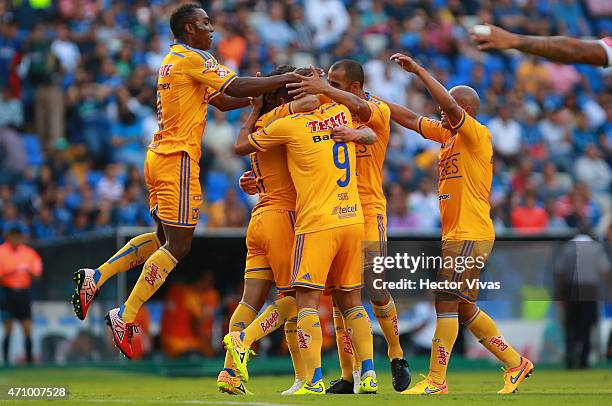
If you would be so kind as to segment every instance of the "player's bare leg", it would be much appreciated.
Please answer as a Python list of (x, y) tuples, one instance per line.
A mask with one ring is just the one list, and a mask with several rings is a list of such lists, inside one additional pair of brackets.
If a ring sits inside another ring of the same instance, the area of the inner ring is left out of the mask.
[(13, 320), (11, 319), (5, 319), (3, 322), (3, 326), (4, 336), (2, 342), (3, 360), (5, 365), (9, 365), (9, 355), (10, 341), (12, 332)]
[(376, 375), (374, 370), (373, 355), (373, 340), (369, 318), (362, 304), (361, 297), (361, 289), (354, 289), (349, 291), (333, 290), (333, 298), (342, 312), (345, 324), (345, 328), (347, 328), (349, 333), (356, 357), (361, 361), (361, 378), (358, 390), (358, 393), (376, 393), (378, 389)]
[(466, 326), (481, 344), (504, 364), (504, 387), (497, 393), (504, 394), (516, 392), (520, 384), (533, 373), (534, 366), (532, 362), (525, 357), (520, 355), (512, 346), (505, 341), (493, 320), (475, 304), (463, 302), (459, 304), (459, 321)]

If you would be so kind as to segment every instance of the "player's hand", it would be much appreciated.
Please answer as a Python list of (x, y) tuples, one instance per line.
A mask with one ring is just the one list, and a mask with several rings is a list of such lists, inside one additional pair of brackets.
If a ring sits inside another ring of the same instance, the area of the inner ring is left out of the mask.
[(355, 142), (358, 137), (357, 132), (353, 129), (344, 126), (340, 127), (332, 128), (332, 134), (334, 142), (345, 142), (343, 143), (351, 142)]
[(394, 53), (390, 58), (390, 60), (395, 62), (402, 67), (405, 71), (415, 73), (422, 67), (410, 57), (401, 53)]
[(299, 77), (299, 81), (294, 83), (290, 83), (285, 86), (289, 89), (289, 95), (296, 99), (298, 99), (307, 95), (314, 95), (322, 93), (327, 85), (321, 78), (321, 70), (310, 65), (310, 76), (303, 76), (298, 74), (294, 74)]
[(470, 38), (472, 42), (476, 43), (479, 50), (500, 50), (514, 48), (516, 45), (516, 35), (494, 25), (487, 24), (484, 26), (490, 28), (490, 33), (486, 33), (478, 32), (480, 28), (474, 27), (470, 28)]
[(239, 179), (239, 186), (242, 191), (250, 195), (254, 195), (258, 193), (256, 185), (256, 181), (253, 175), (253, 171), (250, 170), (243, 173)]

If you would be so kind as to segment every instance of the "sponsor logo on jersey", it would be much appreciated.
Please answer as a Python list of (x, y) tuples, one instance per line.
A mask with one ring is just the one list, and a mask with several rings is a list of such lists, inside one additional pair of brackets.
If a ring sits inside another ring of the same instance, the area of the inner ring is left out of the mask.
[(173, 67), (173, 64), (164, 64), (163, 66), (162, 64), (159, 70), (159, 77), (165, 78), (163, 77), (169, 77), (170, 75), (171, 68)]
[(443, 195), (439, 195), (439, 201), (446, 200), (450, 199), (450, 194), (441, 194)]
[(350, 217), (354, 217), (356, 214), (358, 210), (358, 208), (357, 204), (353, 204), (355, 205), (341, 206), (337, 206), (333, 207), (332, 211), (332, 215), (336, 215), (340, 218)]
[[(334, 128), (343, 126), (348, 125), (348, 120), (346, 116), (344, 110), (332, 116), (323, 120), (315, 120), (307, 122), (307, 126), (308, 126), (311, 132), (315, 132), (328, 131)], [(320, 141), (323, 139), (318, 140), (318, 141), (314, 140), (315, 136), (312, 141), (316, 142)]]
[(216, 60), (212, 59), (208, 59), (207, 61), (206, 59), (205, 66), (207, 70), (208, 70), (212, 69), (218, 65), (218, 63)]
[(213, 71), (221, 78), (227, 77), (229, 73), (227, 69), (221, 66), (218, 67), (218, 68)]

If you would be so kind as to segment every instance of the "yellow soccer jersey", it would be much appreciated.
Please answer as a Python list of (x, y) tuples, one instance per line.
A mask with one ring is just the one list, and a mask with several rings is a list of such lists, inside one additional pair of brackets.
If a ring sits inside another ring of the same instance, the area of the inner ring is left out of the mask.
[(314, 232), (352, 224), (363, 223), (363, 215), (357, 188), (355, 164), (356, 158), (355, 143), (334, 143), (330, 129), (341, 126), (353, 127), (350, 111), (345, 106), (333, 103), (323, 105), (309, 113), (297, 114), (274, 121), (267, 126), (249, 135), (249, 142), (261, 152), (282, 145), (286, 146), (288, 168), (297, 193), (295, 235)]
[(181, 43), (176, 43), (170, 46), (170, 51), (165, 57), (159, 70), (157, 86), (157, 113), (159, 130), (154, 135), (149, 149), (160, 154), (169, 154), (182, 151), (186, 151), (194, 161), (199, 162), (201, 151), (201, 144), (205, 127), (208, 102), (220, 93), (224, 92), (227, 87), (238, 76), (228, 68), (220, 64), (210, 53), (193, 48)]
[(492, 178), (492, 137), (488, 129), (464, 111), (461, 119), (454, 128), (454, 133), (442, 127), (439, 121), (421, 117), (418, 123), (419, 131), (424, 137), (442, 143), (439, 153), (439, 178), (438, 189), (443, 240), (494, 240), (495, 235), (493, 224), (490, 217), (490, 205), (489, 200)]
[[(256, 177), (256, 182), (259, 195), (259, 199), (253, 210), (253, 215), (259, 212), (272, 209), (276, 210), (281, 209), (295, 211), (296, 199), (296, 192), (287, 165), (286, 151), (284, 146), (279, 146), (263, 152), (258, 152), (252, 153), (250, 157), (253, 171)], [(291, 103), (280, 106), (261, 116), (256, 123), (255, 130), (261, 129), (275, 120), (293, 114), (291, 110)]]
[(372, 113), (371, 117), (367, 123), (355, 120), (355, 128), (369, 127), (377, 134), (377, 141), (371, 145), (364, 145), (360, 144), (356, 146), (357, 160), (357, 165), (356, 169), (357, 173), (359, 194), (365, 216), (375, 216), (382, 213), (386, 213), (386, 199), (384, 195), (382, 173), (388, 143), (390, 135), (390, 110), (387, 104), (371, 95), (367, 94), (367, 101)]

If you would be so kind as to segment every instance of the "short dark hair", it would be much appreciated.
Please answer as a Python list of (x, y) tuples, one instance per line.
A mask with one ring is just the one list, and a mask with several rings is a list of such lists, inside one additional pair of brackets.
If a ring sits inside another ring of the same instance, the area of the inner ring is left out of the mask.
[(331, 66), (330, 70), (333, 71), (340, 69), (344, 70), (348, 79), (352, 82), (356, 81), (359, 82), (361, 86), (363, 86), (365, 77), (363, 68), (361, 64), (357, 61), (348, 59), (344, 59), (336, 62)]
[(196, 10), (202, 9), (201, 5), (194, 3), (189, 3), (181, 6), (175, 9), (172, 13), (170, 17), (170, 27), (173, 34), (175, 38), (181, 38), (184, 34), (184, 28), (185, 24), (191, 21)]

